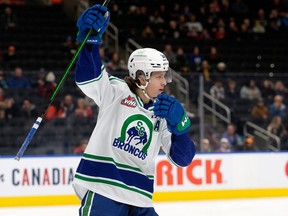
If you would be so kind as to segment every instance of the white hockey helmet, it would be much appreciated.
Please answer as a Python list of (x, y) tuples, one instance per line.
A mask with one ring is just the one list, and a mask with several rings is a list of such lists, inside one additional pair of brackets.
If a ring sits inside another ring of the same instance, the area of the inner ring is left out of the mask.
[(143, 72), (145, 76), (145, 77), (148, 81), (152, 72), (166, 72), (165, 76), (166, 80), (167, 84), (168, 83), (172, 82), (172, 75), (171, 71), (169, 67), (169, 63), (165, 55), (155, 49), (151, 48), (141, 48), (136, 50), (131, 54), (129, 58), (128, 63), (129, 76), (133, 78), (135, 80), (138, 76), (137, 72)]

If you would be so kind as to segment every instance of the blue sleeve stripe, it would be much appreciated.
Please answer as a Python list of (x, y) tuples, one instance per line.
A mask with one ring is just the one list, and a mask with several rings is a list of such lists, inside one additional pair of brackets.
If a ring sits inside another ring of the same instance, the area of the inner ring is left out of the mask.
[(108, 163), (97, 161), (85, 160), (87, 159), (82, 158), (76, 172), (78, 175), (83, 176), (88, 179), (86, 179), (86, 181), (90, 181), (94, 179), (105, 179), (106, 181), (119, 182), (122, 184), (126, 185), (127, 187), (136, 188), (149, 194), (153, 192), (153, 188), (154, 180), (150, 179), (146, 176), (132, 171), (123, 169), (119, 169), (116, 165), (112, 163)]
[(101, 72), (102, 64), (99, 51), (99, 45), (95, 45), (90, 49), (85, 46), (84, 47), (80, 53), (78, 57), (78, 58), (75, 71), (75, 81), (80, 83), (83, 82), (91, 80), (100, 76)]
[(168, 158), (171, 163), (176, 166), (180, 168), (181, 168), (186, 166), (181, 166), (179, 165), (175, 162), (173, 160), (169, 154), (168, 157)]
[(94, 79), (83, 82), (75, 82), (79, 85), (85, 85), (93, 82), (98, 81), (103, 77), (103, 73), (102, 73), (105, 68), (103, 65), (101, 72), (101, 75), (100, 73), (99, 77), (94, 78)]
[(195, 146), (191, 139), (190, 138), (187, 133), (179, 135), (175, 135), (173, 134), (171, 138), (171, 146), (168, 158), (176, 165), (180, 167), (184, 167), (189, 165), (194, 157), (196, 151)]

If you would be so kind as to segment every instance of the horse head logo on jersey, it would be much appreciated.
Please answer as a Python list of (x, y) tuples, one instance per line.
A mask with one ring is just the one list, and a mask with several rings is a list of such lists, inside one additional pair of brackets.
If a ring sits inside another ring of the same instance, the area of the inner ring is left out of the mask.
[(142, 148), (142, 150), (140, 151), (147, 153), (147, 151), (149, 147), (151, 142), (153, 129), (153, 125), (151, 121), (145, 116), (140, 114), (135, 114), (137, 115), (133, 115), (128, 118), (127, 118), (122, 127), (121, 131), (121, 135), (118, 139), (126, 144), (137, 146), (137, 148)]
[(127, 131), (128, 137), (126, 141), (127, 143), (131, 144), (131, 141), (133, 140), (137, 141), (135, 143), (136, 147), (138, 144), (142, 144), (144, 145), (146, 144), (148, 140), (147, 138), (147, 134), (144, 127), (143, 128), (143, 123), (142, 121), (138, 121), (137, 124), (137, 126), (132, 127)]

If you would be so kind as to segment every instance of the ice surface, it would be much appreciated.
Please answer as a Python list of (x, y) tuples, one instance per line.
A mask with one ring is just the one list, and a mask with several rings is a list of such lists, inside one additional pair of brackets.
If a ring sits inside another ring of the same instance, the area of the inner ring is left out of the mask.
[[(175, 202), (163, 202), (155, 203), (155, 208), (160, 216), (288, 216), (288, 197), (284, 198), (258, 199), (238, 199), (228, 200), (206, 201)], [(0, 216), (34, 216), (38, 215), (45, 216), (77, 216), (79, 206), (72, 205), (74, 206), (62, 206), (28, 207), (6, 208), (0, 208)]]

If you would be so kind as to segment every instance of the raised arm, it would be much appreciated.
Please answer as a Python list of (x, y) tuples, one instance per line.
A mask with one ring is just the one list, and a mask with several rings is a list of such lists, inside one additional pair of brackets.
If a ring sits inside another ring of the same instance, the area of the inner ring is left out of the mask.
[(107, 7), (100, 5), (96, 5), (89, 8), (84, 11), (79, 18), (77, 22), (78, 32), (76, 40), (79, 42), (83, 41), (90, 29), (94, 30), (88, 38), (85, 46), (79, 55), (76, 67), (75, 76), (75, 82), (80, 83), (85, 82), (93, 79), (99, 77), (101, 73), (101, 69), (102, 65), (101, 60), (99, 53), (99, 46), (102, 42), (101, 38), (108, 25), (110, 19), (110, 15), (107, 11)]

